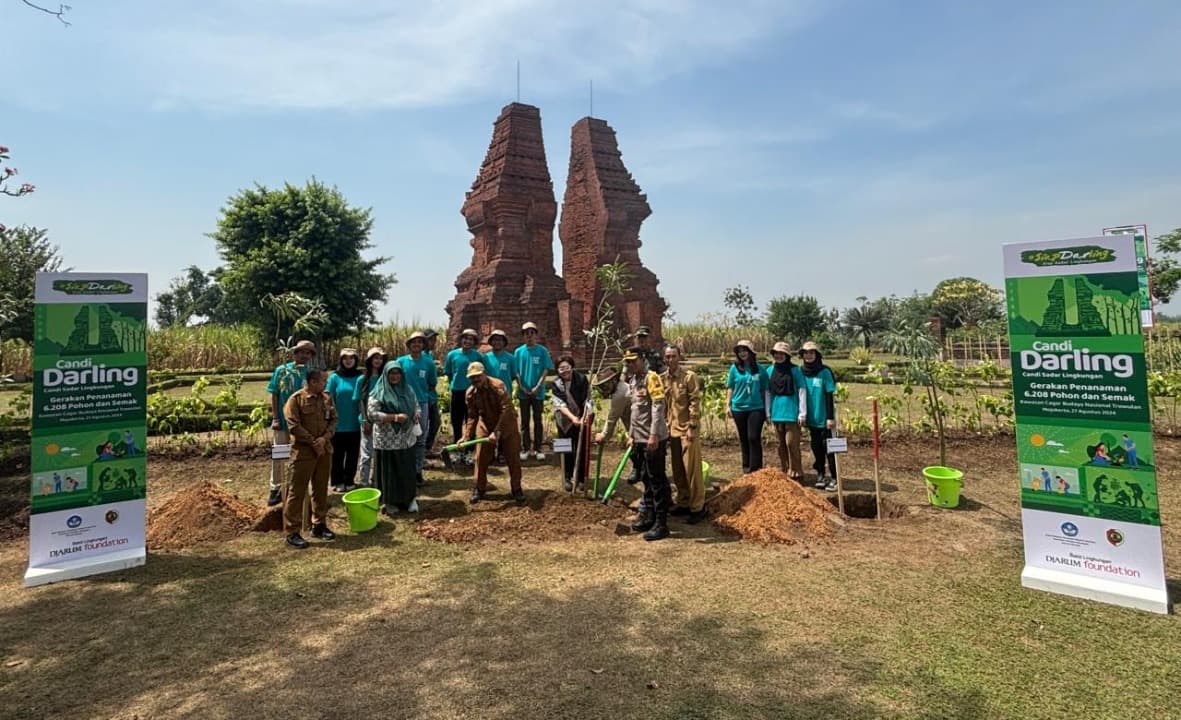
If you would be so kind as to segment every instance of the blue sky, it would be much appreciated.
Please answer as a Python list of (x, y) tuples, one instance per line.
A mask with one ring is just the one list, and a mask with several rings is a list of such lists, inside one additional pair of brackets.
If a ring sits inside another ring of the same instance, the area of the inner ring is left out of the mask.
[(682, 321), (718, 309), (723, 288), (746, 283), (761, 306), (777, 295), (808, 293), (827, 305), (848, 306), (855, 297), (929, 290), (941, 278), (965, 274), (1001, 283), (1001, 243), (1096, 235), (1103, 226), (1145, 222), (1154, 236), (1181, 225), (1181, 84), (1174, 48), (1181, 33), (1181, 2), (927, 2), (923, 0), (546, 2), (539, 0), (338, 3), (334, 0), (74, 1), (68, 28), (14, 0), (0, 0), (6, 64), (0, 86), (0, 138), (36, 194), (0, 204), (0, 223), (44, 226), (75, 270), (148, 271), (158, 291), (190, 263), (211, 269), (219, 261), (209, 233), (227, 196), (253, 184), (301, 183), (312, 175), (339, 187), (352, 203), (375, 209), (374, 243), (399, 279), (378, 317), (438, 322), (471, 253), (460, 207), (486, 151), (495, 117), (515, 96), (515, 64), (521, 62), (521, 100), (541, 107), (548, 157), (559, 202), (564, 191), (571, 125), (588, 112), (588, 82), (595, 82), (594, 113), (615, 127), (625, 162), (654, 208), (641, 230), (643, 261), (660, 276), (662, 292)]

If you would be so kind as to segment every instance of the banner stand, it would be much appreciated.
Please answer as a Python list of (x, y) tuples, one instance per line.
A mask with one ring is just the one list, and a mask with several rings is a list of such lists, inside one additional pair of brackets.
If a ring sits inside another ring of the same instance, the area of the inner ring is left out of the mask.
[(1113, 604), (1166, 615), (1169, 611), (1168, 593), (1166, 589), (1149, 588), (1098, 578), (1084, 577), (1071, 573), (1026, 565), (1022, 573), (1021, 582), (1023, 587)]
[(102, 573), (117, 571), (144, 565), (146, 560), (146, 553), (143, 547), (107, 553), (96, 559), (84, 559), (65, 561), (58, 564), (27, 568), (24, 580), (25, 587), (30, 587), (79, 578)]

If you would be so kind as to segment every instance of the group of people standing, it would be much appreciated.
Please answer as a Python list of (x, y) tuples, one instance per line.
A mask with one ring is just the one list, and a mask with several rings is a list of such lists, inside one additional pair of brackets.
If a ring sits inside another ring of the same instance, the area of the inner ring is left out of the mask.
[[(269, 385), (275, 443), (292, 445), (292, 470), (287, 484), (272, 470), (268, 505), (283, 503), (288, 544), (307, 547), (300, 533), (310, 483), (313, 537), (327, 540), (334, 537), (326, 522), (328, 485), (339, 493), (370, 484), (381, 490), (382, 513), (418, 512), (417, 489), (424, 484), (423, 466), (433, 447), (441, 422), (437, 387), (440, 374), (447, 379), (453, 442), (476, 440), (475, 449), (458, 457), (473, 467), (472, 504), (485, 499), (488, 467), (499, 457), (509, 468), (511, 498), (523, 505), (521, 460), (546, 458), (542, 450), (544, 404), (550, 395), (559, 436), (580, 450), (563, 454), (563, 487), (567, 492), (585, 489), (589, 446), (610, 441), (619, 422), (625, 426), (632, 468), (628, 483), (643, 483), (644, 490), (633, 528), (647, 540), (667, 538), (669, 516), (696, 523), (705, 518), (705, 496), (700, 437), (702, 383), (697, 374), (683, 365), (679, 346), (649, 347), (649, 328), (639, 327), (620, 367), (603, 368), (592, 380), (577, 369), (573, 356), (562, 355), (555, 366), (548, 349), (538, 341), (538, 327), (530, 321), (521, 326), (523, 342), (509, 354), (507, 333), (495, 329), (488, 335), (488, 352), (477, 351), (480, 335), (472, 328), (461, 331), (458, 346), (436, 361), (437, 332), (414, 332), (406, 341), (407, 353), (390, 360), (382, 347), (369, 348), (363, 359), (354, 348), (342, 349), (333, 373), (307, 368), (317, 349), (306, 339), (292, 348), (292, 360), (276, 368)], [(727, 414), (734, 419), (741, 445), (744, 474), (763, 468), (762, 430), (769, 418), (776, 431), (781, 468), (798, 481), (803, 477), (799, 446), (802, 427), (809, 428), (818, 488), (835, 489), (836, 465), (825, 445), (833, 427), (835, 378), (814, 343), (804, 343), (802, 365), (795, 365), (785, 342), (774, 345), (771, 364), (761, 364), (750, 341), (739, 341), (727, 377)], [(608, 415), (597, 433), (592, 426), (595, 390), (607, 401)], [(550, 370), (558, 376), (547, 385)]]

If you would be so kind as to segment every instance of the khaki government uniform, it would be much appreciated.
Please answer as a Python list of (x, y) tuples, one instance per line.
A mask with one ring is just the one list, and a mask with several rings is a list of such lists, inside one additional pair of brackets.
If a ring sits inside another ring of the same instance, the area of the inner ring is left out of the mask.
[[(676, 374), (669, 370), (662, 375), (665, 390), (670, 440), (670, 460), (673, 484), (676, 488), (676, 505), (695, 512), (703, 510), (705, 499), (705, 488), (702, 470), (700, 424), (702, 388), (700, 380), (693, 371), (680, 367)], [(694, 430), (694, 437), (691, 441), (686, 437), (690, 429)]]
[[(326, 393), (311, 395), (305, 386), (289, 398), (284, 408), (284, 414), (292, 440), (292, 466), (291, 479), (287, 488), (284, 507), (284, 529), (289, 534), (302, 530), (303, 510), (310, 480), (312, 500), (312, 525), (326, 524), (328, 509), (328, 489), (332, 452), (331, 440), (337, 423), (337, 412)], [(318, 457), (311, 443), (318, 438), (324, 438), (324, 450)]]
[[(463, 429), (463, 439), (473, 439), (487, 437), (494, 432), (497, 436), (497, 443), (508, 465), (512, 492), (517, 493), (521, 488), (522, 470), (519, 457), (522, 437), (517, 422), (517, 414), (503, 381), (486, 375), (486, 382), (479, 388), (474, 382), (465, 393), (467, 419)], [(487, 485), (487, 471), (493, 460), (497, 449), (492, 442), (476, 446), (473, 489), (483, 496)]]

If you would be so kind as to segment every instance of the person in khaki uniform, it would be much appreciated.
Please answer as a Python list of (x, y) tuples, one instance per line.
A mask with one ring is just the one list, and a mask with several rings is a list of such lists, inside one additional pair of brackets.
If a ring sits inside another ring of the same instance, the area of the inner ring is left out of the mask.
[(325, 392), (326, 381), (322, 370), (308, 370), (304, 387), (290, 397), (284, 407), (284, 416), (292, 438), (292, 470), (284, 504), (284, 528), (287, 533), (286, 543), (302, 550), (309, 544), (300, 534), (302, 524), (304, 503), (311, 483), (313, 537), (326, 541), (334, 540), (335, 534), (327, 527), (328, 491), (332, 451), (331, 441), (337, 421), (336, 409)]
[(675, 506), (669, 513), (673, 516), (687, 516), (687, 523), (695, 524), (704, 519), (705, 486), (702, 471), (701, 448), (699, 429), (702, 389), (700, 380), (693, 371), (680, 367), (681, 357), (679, 346), (669, 344), (664, 351), (664, 359), (668, 369), (661, 375), (665, 388), (670, 438), (670, 452), (673, 484), (676, 488)]
[(522, 470), (519, 455), (522, 437), (517, 424), (517, 415), (511, 398), (503, 382), (498, 379), (487, 376), (482, 362), (475, 361), (467, 365), (466, 376), (472, 382), (465, 394), (467, 418), (459, 442), (480, 438), (489, 438), (490, 442), (479, 444), (476, 450), (473, 484), (470, 503), (474, 504), (484, 498), (487, 485), (487, 471), (495, 456), (498, 442), (509, 469), (512, 497), (519, 504), (523, 504), (526, 499), (521, 486)]

